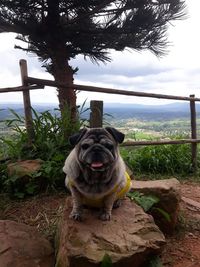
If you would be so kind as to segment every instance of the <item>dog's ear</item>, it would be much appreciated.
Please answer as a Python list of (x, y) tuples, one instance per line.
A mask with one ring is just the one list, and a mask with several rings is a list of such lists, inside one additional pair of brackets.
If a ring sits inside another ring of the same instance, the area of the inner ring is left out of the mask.
[(82, 129), (77, 133), (76, 133), (69, 137), (69, 141), (70, 145), (75, 146), (77, 143), (78, 145), (78, 143), (84, 135), (86, 133), (87, 129), (85, 128), (83, 129)]
[(119, 131), (114, 128), (110, 127), (106, 127), (105, 129), (112, 135), (116, 142), (117, 141), (118, 143), (122, 143), (124, 140), (125, 135)]

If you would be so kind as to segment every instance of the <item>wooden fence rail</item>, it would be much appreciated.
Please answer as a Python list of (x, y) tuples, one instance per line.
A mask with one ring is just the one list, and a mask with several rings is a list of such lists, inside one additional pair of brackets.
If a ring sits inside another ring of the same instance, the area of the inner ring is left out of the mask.
[[(123, 146), (157, 145), (172, 144), (191, 144), (192, 160), (192, 165), (195, 172), (197, 169), (197, 144), (200, 143), (200, 139), (197, 139), (196, 114), (196, 110), (195, 103), (200, 101), (200, 98), (196, 98), (194, 94), (189, 96), (190, 97), (148, 93), (131, 91), (118, 89), (106, 88), (91, 86), (80, 85), (74, 84), (73, 86), (74, 90), (91, 92), (95, 92), (121, 95), (143, 97), (148, 97), (152, 98), (165, 99), (185, 101), (189, 101), (190, 105), (191, 123), (191, 139), (172, 140), (144, 141), (124, 142)], [(68, 88), (70, 87), (65, 84), (60, 83), (50, 80), (40, 79), (28, 76), (27, 64), (25, 60), (20, 60), (20, 67), (21, 73), (22, 85), (17, 87), (0, 88), (0, 93), (9, 92), (16, 92), (21, 91), (23, 92), (24, 106), (26, 124), (27, 132), (29, 137), (29, 141), (32, 142), (34, 139), (33, 123), (32, 119), (31, 104), (29, 90), (42, 89), (46, 86)], [(103, 101), (92, 101), (91, 104), (91, 109), (92, 113), (90, 117), (91, 121), (91, 127), (102, 127), (103, 105)]]
[[(140, 92), (130, 91), (118, 89), (104, 88), (92, 86), (79, 85), (75, 84), (72, 87), (76, 90), (82, 91), (95, 92), (113, 94), (131, 96), (146, 97), (162, 99), (178, 100), (183, 101), (190, 101), (191, 127), (191, 139), (183, 140), (159, 141), (153, 141), (145, 142), (141, 141), (133, 142), (127, 142), (122, 145), (125, 146), (153, 145), (170, 144), (180, 144), (191, 143), (192, 165), (194, 170), (197, 171), (197, 143), (200, 143), (197, 139), (196, 118), (196, 112), (195, 101), (199, 102), (200, 98), (196, 98), (195, 95), (191, 95), (188, 97), (170, 95), (156, 94)], [(95, 101), (95, 103), (91, 104), (92, 115), (90, 117), (91, 121), (90, 126), (93, 127), (102, 127), (102, 123), (103, 117), (100, 118), (98, 112), (99, 114), (101, 109), (100, 106), (104, 107), (103, 106), (102, 101)], [(26, 80), (28, 84), (45, 86), (62, 87), (68, 89), (70, 87), (65, 84), (61, 84), (54, 81), (40, 79), (31, 77), (27, 77)], [(101, 110), (101, 116), (103, 116), (103, 112)]]
[[(70, 86), (71, 89), (72, 87), (76, 90), (92, 92), (106, 93), (111, 94), (116, 94), (130, 96), (147, 97), (163, 99), (177, 100), (188, 101), (200, 101), (200, 98), (191, 97), (187, 97), (170, 95), (157, 94), (140, 92), (130, 91), (118, 89), (106, 88), (91, 86), (81, 85), (73, 84), (75, 85)], [(68, 85), (62, 83), (58, 83), (54, 81), (49, 80), (45, 80), (31, 77), (27, 77), (26, 79), (27, 83), (32, 84), (34, 84), (44, 86), (60, 87), (68, 89), (69, 87)]]
[(44, 86), (42, 87), (37, 85), (34, 85), (30, 86), (22, 86), (12, 87), (0, 88), (0, 93), (14, 92), (18, 92), (30, 90), (41, 89), (45, 88), (44, 87)]
[(176, 145), (185, 144), (190, 144), (188, 143), (195, 144), (200, 143), (200, 139), (179, 139), (175, 140), (163, 140), (141, 141), (130, 141), (124, 142), (120, 145), (123, 146), (144, 146), (151, 145), (163, 145), (178, 144)]

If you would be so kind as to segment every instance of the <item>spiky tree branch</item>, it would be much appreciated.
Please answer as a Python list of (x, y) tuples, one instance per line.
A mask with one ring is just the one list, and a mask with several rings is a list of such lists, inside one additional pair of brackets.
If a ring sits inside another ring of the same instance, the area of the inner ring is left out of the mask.
[(25, 37), (29, 44), (27, 50), (34, 53), (37, 51), (38, 55), (45, 60), (51, 58), (50, 47), (58, 41), (63, 42), (66, 48), (67, 59), (73, 58), (80, 53), (91, 58), (104, 61), (109, 60), (108, 54), (108, 49), (114, 49), (122, 51), (126, 48), (136, 49), (134, 50), (148, 49), (158, 55), (164, 52), (167, 42), (166, 35), (167, 23), (184, 17), (184, 10), (185, 6), (184, 1), (178, 0), (112, 0), (97, 0), (81, 1), (73, 0), (67, 1), (57, 0), (53, 1), (49, 0), (28, 1), (16, 0), (18, 1), (2, 0), (0, 3), (0, 32), (15, 32)]
[[(25, 43), (26, 47), (16, 46), (14, 47), (36, 54), (48, 72), (52, 74), (57, 82), (61, 84), (67, 83), (69, 86), (73, 84), (73, 70), (69, 64), (69, 60), (81, 54), (96, 62), (101, 61), (105, 62), (111, 60), (109, 53), (111, 49), (122, 51), (127, 48), (137, 50), (148, 49), (158, 56), (163, 54), (166, 50), (167, 42), (166, 36), (168, 25), (171, 21), (183, 18), (185, 7), (184, 0), (81, 0), (10, 0), (0, 0), (0, 32), (12, 32), (17, 33), (17, 38)], [(76, 98), (73, 86), (67, 90), (63, 88), (58, 88), (58, 95), (61, 111), (67, 103), (72, 115), (72, 120), (74, 120), (76, 112)]]

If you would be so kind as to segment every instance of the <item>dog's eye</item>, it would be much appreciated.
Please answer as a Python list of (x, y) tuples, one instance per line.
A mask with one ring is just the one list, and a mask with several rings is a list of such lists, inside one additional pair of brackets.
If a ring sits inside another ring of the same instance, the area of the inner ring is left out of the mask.
[(108, 143), (106, 145), (105, 143), (105, 147), (109, 150), (112, 150), (114, 148), (113, 144)]
[(81, 147), (84, 151), (85, 150), (88, 149), (90, 145), (85, 143), (86, 144), (82, 144)]

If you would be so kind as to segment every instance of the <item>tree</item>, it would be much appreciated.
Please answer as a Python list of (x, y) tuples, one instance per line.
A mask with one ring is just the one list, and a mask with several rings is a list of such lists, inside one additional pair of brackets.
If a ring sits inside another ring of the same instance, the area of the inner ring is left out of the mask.
[[(166, 33), (168, 24), (171, 20), (181, 19), (184, 15), (185, 3), (181, 0), (69, 0), (0, 0), (0, 32), (12, 32), (17, 33), (17, 38), (28, 44), (26, 47), (16, 47), (29, 52), (36, 54), (42, 62), (47, 71), (53, 75), (56, 82), (69, 84), (69, 86), (73, 84), (73, 75), (75, 71), (69, 64), (70, 59), (75, 58), (79, 53), (89, 58), (93, 61), (110, 61), (109, 53), (110, 49), (122, 51), (126, 48), (130, 48), (136, 50), (148, 49), (157, 55), (163, 54), (167, 43)], [(74, 89), (69, 87), (69, 89), (58, 88), (58, 95), (61, 112), (67, 104), (73, 118), (75, 118), (76, 110), (76, 94)]]

